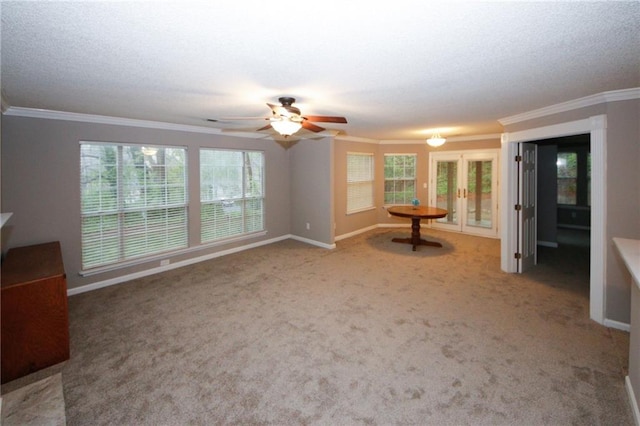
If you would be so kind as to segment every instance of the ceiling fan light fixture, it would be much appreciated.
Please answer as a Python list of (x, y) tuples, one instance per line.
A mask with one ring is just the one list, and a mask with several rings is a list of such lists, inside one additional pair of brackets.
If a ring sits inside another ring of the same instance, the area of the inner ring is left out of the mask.
[(426, 140), (427, 144), (433, 147), (438, 147), (443, 145), (446, 141), (446, 139), (440, 136), (439, 132), (435, 132), (432, 136), (432, 137)]
[(282, 118), (278, 120), (272, 120), (271, 125), (280, 135), (285, 136), (291, 136), (303, 127), (301, 122), (292, 121), (287, 118)]

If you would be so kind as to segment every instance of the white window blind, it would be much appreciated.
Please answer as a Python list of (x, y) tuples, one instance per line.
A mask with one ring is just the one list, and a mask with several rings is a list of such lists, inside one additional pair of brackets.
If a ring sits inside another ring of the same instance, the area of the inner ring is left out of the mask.
[(249, 151), (200, 149), (201, 232), (201, 242), (210, 242), (238, 236), (264, 230), (264, 153), (259, 151)]
[(86, 270), (146, 256), (188, 247), (186, 149), (179, 147), (147, 147), (118, 144), (82, 142), (80, 158), (81, 181), (82, 251), (82, 269)]
[(372, 208), (374, 208), (374, 158), (373, 154), (367, 153), (347, 153), (347, 213), (352, 213)]
[(384, 174), (385, 178), (384, 201), (385, 204), (410, 204), (413, 199), (416, 198), (416, 166), (417, 154), (385, 154), (384, 159)]

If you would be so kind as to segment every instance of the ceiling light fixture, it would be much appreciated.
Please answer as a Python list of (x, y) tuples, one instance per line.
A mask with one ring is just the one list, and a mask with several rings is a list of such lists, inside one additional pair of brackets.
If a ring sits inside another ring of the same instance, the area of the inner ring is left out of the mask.
[(281, 119), (272, 119), (271, 126), (281, 135), (286, 137), (292, 135), (298, 131), (302, 126), (302, 122), (292, 121), (291, 119), (284, 117), (279, 118)]
[(435, 132), (432, 136), (432, 137), (427, 139), (426, 141), (430, 146), (434, 147), (438, 147), (443, 145), (446, 141), (446, 139), (440, 136), (439, 132)]

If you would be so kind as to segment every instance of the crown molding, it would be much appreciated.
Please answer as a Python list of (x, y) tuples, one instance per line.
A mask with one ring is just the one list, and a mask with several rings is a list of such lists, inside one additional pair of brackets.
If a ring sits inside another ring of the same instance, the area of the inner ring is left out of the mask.
[(408, 140), (380, 140), (378, 143), (381, 145), (410, 145), (414, 144), (418, 145), (422, 145), (426, 144), (425, 139), (418, 140), (412, 139)]
[(504, 126), (546, 116), (604, 103), (610, 102), (640, 99), (640, 87), (633, 88), (604, 92), (573, 100), (550, 106), (515, 115), (497, 120)]
[(477, 141), (482, 140), (501, 139), (501, 133), (496, 133), (494, 134), (475, 135), (471, 136), (459, 136), (447, 138), (447, 142), (458, 142)]
[[(3, 114), (9, 116), (13, 116), (59, 120), (125, 126), (190, 132), (234, 136), (234, 135), (224, 132), (220, 129), (201, 126), (176, 124), (163, 122), (115, 117), (89, 114), (58, 111), (42, 109), (15, 107), (9, 107)], [(240, 137), (257, 138), (265, 137), (264, 135), (243, 132)]]
[(336, 140), (340, 140), (352, 142), (358, 142), (365, 143), (378, 144), (381, 142), (378, 140), (369, 138), (350, 136), (338, 134), (335, 137)]
[[(445, 137), (447, 143), (452, 142), (462, 142), (475, 141), (497, 139), (499, 140), (501, 138), (501, 134), (497, 133), (498, 134), (471, 135), (465, 136)], [(426, 137), (425, 139), (415, 140), (416, 139), (408, 140), (381, 140), (379, 143), (382, 145), (396, 145), (419, 144), (421, 145), (426, 144)]]
[[(13, 116), (59, 120), (91, 123), (98, 124), (105, 124), (157, 129), (221, 135), (257, 139), (264, 138), (265, 134), (258, 133), (247, 131), (227, 131), (223, 129), (213, 128), (204, 126), (186, 125), (172, 123), (107, 116), (67, 112), (43, 109), (39, 109), (10, 106), (2, 111), (4, 115)], [(336, 137), (338, 131), (325, 129), (324, 131), (314, 134), (312, 137)], [(300, 139), (310, 139), (311, 137), (304, 137)]]

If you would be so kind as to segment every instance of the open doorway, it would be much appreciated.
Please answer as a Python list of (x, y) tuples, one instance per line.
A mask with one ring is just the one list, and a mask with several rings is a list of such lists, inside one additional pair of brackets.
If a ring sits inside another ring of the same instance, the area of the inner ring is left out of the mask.
[[(567, 243), (576, 243), (580, 242), (589, 244), (588, 238), (591, 227), (591, 167), (590, 134), (577, 135), (548, 139), (532, 142), (538, 146), (537, 198), (538, 218), (537, 241), (540, 246), (557, 247), (562, 239)], [(586, 235), (588, 241), (583, 241)]]
[(519, 239), (520, 233), (517, 213), (519, 191), (518, 168), (518, 149), (522, 143), (576, 135), (589, 134), (592, 170), (590, 195), (591, 199), (591, 208), (589, 269), (589, 317), (598, 323), (606, 325), (605, 308), (606, 278), (605, 264), (607, 257), (607, 244), (605, 240), (606, 210), (606, 175), (605, 170), (606, 148), (606, 115), (597, 115), (585, 119), (502, 134), (502, 161), (501, 180), (504, 184), (501, 189), (501, 270), (514, 273), (519, 271)]
[(560, 280), (573, 291), (581, 294), (588, 299), (589, 295), (590, 275), (591, 186), (590, 134), (581, 134), (529, 142), (537, 145), (537, 167), (537, 263), (553, 270), (566, 279)]

